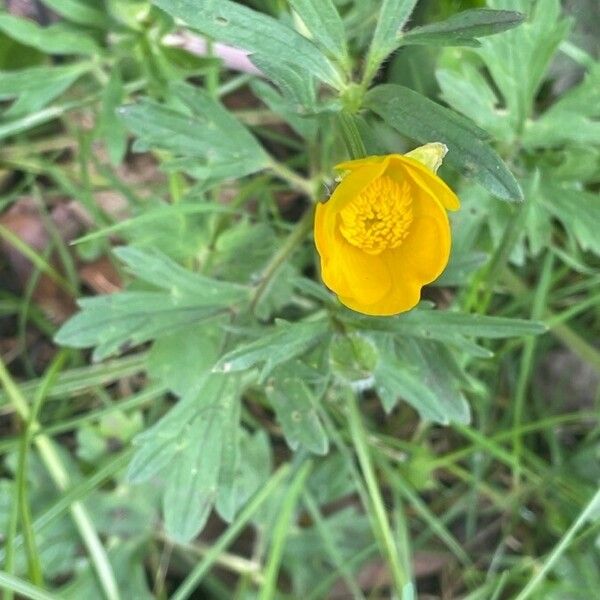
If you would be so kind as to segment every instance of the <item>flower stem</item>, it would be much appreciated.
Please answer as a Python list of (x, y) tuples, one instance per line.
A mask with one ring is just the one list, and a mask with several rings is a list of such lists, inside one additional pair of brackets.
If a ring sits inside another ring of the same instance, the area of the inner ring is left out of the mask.
[(275, 254), (265, 268), (260, 278), (260, 280), (253, 294), (250, 306), (253, 311), (268, 288), (271, 281), (280, 268), (287, 259), (304, 240), (311, 229), (313, 220), (313, 210), (311, 206), (296, 224), (293, 230), (283, 244)]
[(352, 159), (357, 159), (365, 157), (367, 153), (366, 149), (356, 123), (356, 117), (346, 111), (341, 111), (339, 114), (339, 120), (343, 137), (348, 151)]
[(274, 160), (272, 160), (269, 165), (269, 169), (278, 177), (289, 183), (292, 188), (305, 194), (312, 200), (315, 194), (313, 183), (308, 179), (302, 177), (281, 163)]

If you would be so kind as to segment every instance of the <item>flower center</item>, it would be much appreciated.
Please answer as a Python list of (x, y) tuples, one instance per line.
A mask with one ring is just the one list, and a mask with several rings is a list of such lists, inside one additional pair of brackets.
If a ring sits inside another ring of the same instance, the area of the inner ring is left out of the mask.
[(351, 244), (370, 254), (378, 254), (387, 249), (398, 247), (407, 235), (413, 218), (410, 189), (407, 183), (399, 183), (385, 175), (375, 179), (359, 195), (340, 211), (341, 222), (340, 230), (345, 239)]

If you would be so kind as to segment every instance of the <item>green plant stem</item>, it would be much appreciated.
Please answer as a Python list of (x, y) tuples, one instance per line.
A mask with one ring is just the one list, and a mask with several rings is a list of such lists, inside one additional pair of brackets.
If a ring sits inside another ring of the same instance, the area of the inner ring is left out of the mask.
[(347, 411), (351, 435), (365, 481), (376, 520), (380, 542), (390, 569), (395, 590), (401, 597), (405, 590), (411, 584), (407, 573), (400, 561), (400, 556), (392, 532), (374, 470), (369, 452), (366, 433), (362, 422), (362, 418), (357, 405), (357, 400), (354, 394), (347, 394)]
[(71, 295), (76, 295), (77, 290), (72, 287), (70, 283), (63, 278), (48, 262), (33, 249), (10, 230), (0, 224), (0, 236), (4, 238), (7, 242), (33, 263), (33, 265), (53, 280), (58, 285)]
[(253, 312), (260, 300), (268, 288), (271, 281), (280, 268), (296, 249), (305, 239), (312, 227), (313, 219), (313, 208), (311, 207), (305, 213), (301, 219), (296, 224), (294, 228), (288, 237), (268, 263), (263, 272), (252, 296), (250, 304), (251, 309)]
[(399, 471), (391, 469), (387, 463), (381, 460), (380, 464), (389, 481), (394, 483), (395, 486), (406, 499), (409, 504), (420, 516), (429, 527), (446, 545), (455, 555), (464, 566), (470, 566), (472, 563), (468, 555), (459, 543), (443, 524), (441, 520), (432, 513), (426, 504), (402, 477)]
[(237, 536), (260, 507), (277, 488), (290, 470), (289, 464), (285, 464), (276, 471), (271, 478), (251, 499), (228, 528), (214, 543), (201, 562), (199, 562), (175, 592), (170, 600), (185, 600), (191, 595), (210, 568), (220, 555)]
[(312, 467), (312, 462), (306, 461), (298, 470), (284, 498), (274, 527), (269, 556), (265, 569), (264, 576), (264, 581), (258, 596), (258, 600), (273, 600), (276, 596), (276, 592), (277, 578), (284, 549), (287, 536), (289, 531), (293, 513), (296, 506), (306, 480)]
[[(215, 560), (215, 564), (235, 574), (248, 577), (257, 585), (261, 585), (264, 579), (261, 569), (261, 565), (255, 561), (230, 553), (222, 551)], [(213, 545), (196, 541), (188, 544), (182, 543), (175, 543), (175, 548), (183, 551), (188, 554), (188, 559), (195, 563), (196, 559), (204, 557), (211, 549)], [(164, 533), (158, 531), (157, 536), (163, 544), (173, 544), (173, 540), (169, 539)], [(189, 554), (195, 555), (190, 558)]]
[(315, 193), (313, 182), (304, 178), (286, 166), (273, 159), (269, 164), (268, 169), (279, 178), (285, 181), (294, 189), (306, 195), (312, 200), (314, 199)]
[[(106, 480), (113, 476), (127, 464), (132, 456), (133, 450), (129, 448), (118, 455), (88, 478), (72, 487), (40, 515), (36, 517), (32, 525), (33, 531), (37, 533), (41, 531), (52, 522), (70, 509), (73, 502), (80, 500), (95, 489)], [(23, 542), (23, 536), (17, 536), (14, 541), (16, 550)], [(4, 549), (0, 547), (0, 561), (4, 557), (5, 553)]]
[[(537, 342), (537, 336), (530, 336), (525, 340), (514, 399), (513, 428), (513, 453), (515, 460), (515, 465), (513, 469), (513, 484), (518, 487), (521, 474), (522, 437), (520, 430), (522, 425), (526, 393), (532, 370), (535, 349)], [(534, 295), (531, 316), (532, 321), (541, 319), (545, 311), (547, 298), (552, 279), (552, 275), (554, 262), (552, 253), (548, 252), (545, 257), (538, 285)]]
[(44, 586), (41, 562), (37, 551), (27, 496), (27, 472), (29, 449), (35, 431), (34, 427), (37, 422), (37, 417), (48, 391), (51, 387), (58, 373), (62, 368), (67, 356), (67, 352), (63, 350), (55, 358), (48, 369), (32, 405), (29, 417), (24, 432), (22, 433), (19, 451), (17, 475), (17, 503), (19, 510), (28, 563), (28, 570), (30, 581), (40, 587)]
[(344, 110), (339, 113), (338, 118), (341, 128), (342, 135), (349, 154), (352, 159), (364, 158), (367, 154), (363, 141), (357, 126), (355, 116)]
[(599, 489), (566, 533), (544, 561), (542, 566), (538, 572), (533, 576), (524, 588), (514, 600), (526, 600), (532, 593), (542, 582), (547, 574), (570, 545), (578, 531), (588, 519), (600, 509), (600, 491)]
[[(71, 514), (84, 543), (90, 555), (91, 561), (98, 575), (100, 584), (107, 600), (119, 600), (120, 597), (115, 577), (110, 563), (87, 511), (81, 502), (75, 500), (70, 507)], [(57, 488), (62, 492), (66, 491), (70, 484), (69, 476), (51, 439), (44, 435), (40, 435), (35, 440), (35, 444), (46, 467)], [(31, 411), (25, 399), (19, 389), (10, 376), (2, 360), (0, 358), (0, 382), (3, 386), (9, 399), (22, 420), (26, 421), (30, 419)], [(31, 426), (37, 429), (40, 424), (33, 420)]]
[(516, 205), (503, 233), (501, 242), (486, 267), (475, 276), (467, 296), (465, 310), (469, 313), (474, 307), (477, 312), (484, 314), (486, 313), (492, 298), (495, 285), (503, 270), (522, 231), (526, 221), (523, 214), (522, 205)]
[[(519, 427), (517, 431), (521, 434), (525, 434), (539, 431), (551, 427), (563, 425), (568, 423), (582, 421), (586, 419), (596, 419), (597, 413), (590, 411), (586, 412), (569, 413), (548, 418)], [(478, 450), (479, 445), (472, 445), (455, 451), (434, 459), (428, 465), (428, 469), (432, 471), (437, 469), (444, 468), (465, 458), (470, 454)], [(511, 439), (514, 433), (513, 429), (501, 432), (487, 438), (493, 443)]]
[(16, 593), (23, 597), (32, 600), (55, 600), (58, 598), (53, 594), (51, 594), (37, 587), (32, 585), (26, 581), (3, 571), (0, 571), (0, 587), (5, 590), (5, 598), (9, 597), (6, 592), (10, 592), (10, 594)]

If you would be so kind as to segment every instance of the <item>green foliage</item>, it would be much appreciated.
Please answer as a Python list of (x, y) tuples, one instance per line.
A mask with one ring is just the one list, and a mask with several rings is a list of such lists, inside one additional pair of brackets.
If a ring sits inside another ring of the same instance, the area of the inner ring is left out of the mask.
[(57, 342), (77, 347), (96, 347), (94, 358), (99, 361), (122, 349), (171, 333), (179, 328), (184, 328), (195, 322), (213, 320), (223, 316), (231, 305), (246, 300), (249, 292), (244, 287), (215, 280), (187, 271), (157, 251), (151, 253), (127, 247), (114, 251), (126, 264), (134, 275), (156, 287), (162, 291), (135, 291), (79, 300), (82, 312), (65, 324), (56, 335)]
[[(565, 39), (571, 26), (570, 20), (561, 16), (559, 3), (553, 0), (547, 3), (534, 3), (529, 18), (523, 26), (502, 36), (483, 39), (480, 48), (465, 52), (458, 61), (448, 57), (437, 74), (444, 98), (448, 103), (507, 145), (522, 148), (513, 159), (524, 174), (522, 178), (527, 188), (528, 206), (518, 232), (518, 242), (512, 250), (511, 259), (521, 264), (528, 252), (535, 256), (549, 245), (553, 245), (550, 222), (555, 218), (562, 222), (567, 236), (585, 250), (598, 254), (598, 244), (591, 224), (597, 222), (598, 204), (591, 193), (581, 189), (581, 182), (595, 179), (599, 163), (594, 149), (600, 141), (596, 133), (598, 65), (593, 65), (583, 80), (547, 109), (539, 112), (534, 108), (534, 100), (548, 74), (549, 64), (560, 43)], [(485, 204), (491, 236), (498, 242), (506, 229), (510, 216), (506, 209), (493, 203)], [(569, 160), (569, 156), (580, 153), (590, 161), (589, 170), (566, 177), (560, 174), (560, 166)], [(486, 80), (479, 64), (484, 64), (492, 78), (495, 88)], [(514, 7), (527, 12), (529, 2), (513, 2)], [(540, 156), (539, 160), (532, 162), (532, 156)], [(518, 55), (510, 49), (520, 48)]]
[(492, 193), (505, 200), (522, 200), (522, 193), (516, 180), (493, 149), (485, 142), (488, 134), (467, 120), (405, 87), (391, 84), (374, 87), (369, 93), (367, 99), (368, 106), (394, 128), (400, 132), (422, 143), (435, 139), (447, 145), (449, 149), (448, 160), (450, 164), (472, 176)]
[(483, 9), (474, 9), (461, 12), (443, 21), (420, 27), (414, 28), (401, 39), (404, 44), (418, 44), (450, 46), (454, 45), (473, 46), (477, 47), (481, 45), (477, 38), (494, 34), (510, 29), (522, 23), (524, 17), (520, 12)]
[[(570, 17), (556, 0), (443, 1), (389, 0), (42, 0), (52, 19), (18, 16), (0, 8), (0, 199), (6, 288), (0, 292), (2, 322), (0, 480), (0, 587), (11, 597), (109, 598), (352, 597), (592, 598), (598, 590), (593, 533), (597, 529), (599, 432), (597, 416), (599, 301), (600, 68), (583, 35), (594, 6), (581, 0)], [(452, 261), (413, 311), (392, 317), (370, 317), (345, 309), (320, 281), (311, 234), (314, 205), (336, 186), (333, 166), (365, 145), (374, 154), (407, 152), (417, 143), (442, 142), (449, 148), (440, 174), (459, 195), (462, 209), (452, 215)], [(44, 374), (52, 340), (63, 349)]]
[(139, 104), (123, 108), (118, 112), (130, 130), (138, 136), (136, 149), (142, 151), (151, 146), (172, 152), (175, 160), (166, 163), (164, 168), (184, 170), (201, 179), (209, 179), (211, 183), (235, 176), (250, 174), (267, 166), (269, 158), (248, 131), (207, 93), (186, 85), (179, 85), (174, 90), (174, 99), (185, 105), (185, 110), (172, 109), (147, 100)]
[(331, 0), (291, 0), (290, 4), (302, 20), (318, 46), (326, 53), (340, 62), (343, 67), (348, 64), (349, 58), (344, 24)]
[(193, 0), (157, 0), (156, 4), (172, 16), (184, 20), (188, 25), (204, 34), (254, 53), (260, 58), (271, 61), (276, 57), (279, 62), (305, 70), (334, 87), (338, 86), (341, 82), (340, 76), (332, 64), (318, 50), (313, 44), (294, 30), (263, 14), (229, 0), (210, 0), (199, 5)]
[(11, 38), (23, 44), (37, 49), (44, 53), (51, 55), (68, 55), (72, 54), (93, 55), (99, 53), (100, 49), (94, 38), (81, 29), (77, 29), (69, 25), (62, 23), (45, 27), (41, 27), (29, 20), (6, 14), (0, 14), (0, 31)]

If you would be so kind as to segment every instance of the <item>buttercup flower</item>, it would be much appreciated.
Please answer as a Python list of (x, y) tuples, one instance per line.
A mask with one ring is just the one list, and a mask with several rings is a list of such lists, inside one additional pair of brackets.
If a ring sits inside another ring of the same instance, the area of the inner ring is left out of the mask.
[(323, 281), (348, 308), (369, 315), (392, 315), (409, 310), (418, 303), (422, 286), (435, 280), (447, 266), (451, 244), (451, 235), (447, 210), (457, 210), (460, 206), (458, 198), (436, 173), (447, 150), (443, 144), (432, 143), (404, 155), (373, 156), (341, 163), (334, 168), (346, 173), (328, 201), (316, 205), (314, 229), (316, 247), (320, 256)]

